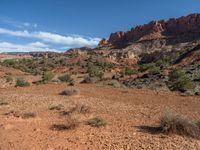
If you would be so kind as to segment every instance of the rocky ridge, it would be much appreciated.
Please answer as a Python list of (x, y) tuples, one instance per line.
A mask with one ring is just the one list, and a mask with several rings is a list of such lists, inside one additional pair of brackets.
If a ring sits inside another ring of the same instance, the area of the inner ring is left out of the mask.
[(147, 24), (139, 26), (137, 26), (126, 32), (116, 32), (111, 34), (108, 40), (103, 39), (99, 44), (99, 47), (109, 46), (113, 46), (115, 48), (122, 48), (126, 47), (129, 43), (142, 43), (148, 41), (152, 41), (159, 40), (160, 42), (159, 46), (174, 44), (181, 43), (189, 42), (191, 41), (200, 39), (200, 14), (192, 14), (187, 16), (178, 18), (173, 18), (166, 21), (164, 20), (157, 21), (153, 21)]

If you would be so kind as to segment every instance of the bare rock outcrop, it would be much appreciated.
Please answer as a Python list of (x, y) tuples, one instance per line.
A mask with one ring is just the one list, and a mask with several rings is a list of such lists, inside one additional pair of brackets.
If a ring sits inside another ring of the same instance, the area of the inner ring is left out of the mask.
[(109, 39), (107, 40), (102, 40), (99, 44), (99, 46), (103, 46), (112, 45), (113, 47), (120, 48), (125, 47), (130, 43), (135, 43), (148, 41), (159, 40), (165, 40), (164, 44), (175, 44), (185, 42), (189, 42), (195, 40), (200, 39), (200, 14), (191, 14), (191, 15), (184, 17), (177, 18), (177, 19), (173, 18), (166, 21), (164, 20), (157, 21), (153, 21), (147, 24), (141, 26), (137, 26), (129, 31), (125, 32), (116, 32), (111, 34)]

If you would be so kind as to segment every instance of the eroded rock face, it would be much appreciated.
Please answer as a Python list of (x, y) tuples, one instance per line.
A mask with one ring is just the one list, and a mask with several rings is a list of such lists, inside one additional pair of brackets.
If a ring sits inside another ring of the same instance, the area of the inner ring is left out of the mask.
[(200, 39), (200, 14), (192, 14), (190, 15), (185, 17), (181, 17), (176, 19), (170, 19), (166, 21), (164, 20), (157, 21), (153, 21), (149, 23), (142, 26), (138, 26), (134, 28), (133, 27), (130, 31), (124, 32), (116, 32), (111, 34), (109, 39), (108, 40), (104, 40), (99, 43), (99, 46), (111, 45), (118, 48), (127, 46), (128, 43), (133, 42), (140, 42), (165, 39), (163, 40), (167, 41), (163, 43), (168, 44), (175, 44), (184, 42), (188, 42), (194, 40)]
[(86, 52), (92, 50), (91, 48), (87, 47), (82, 47), (80, 48), (73, 48), (66, 51), (65, 53), (72, 53), (81, 54), (82, 52)]
[(104, 39), (103, 39), (99, 42), (98, 47), (108, 46), (109, 44), (108, 40)]

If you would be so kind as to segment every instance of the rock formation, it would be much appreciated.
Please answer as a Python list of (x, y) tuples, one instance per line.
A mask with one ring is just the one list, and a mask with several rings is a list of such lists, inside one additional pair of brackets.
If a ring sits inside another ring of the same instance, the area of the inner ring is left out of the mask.
[(200, 39), (200, 14), (191, 14), (191, 15), (184, 17), (177, 18), (177, 19), (173, 18), (166, 21), (164, 20), (157, 21), (153, 21), (147, 24), (133, 28), (129, 31), (125, 32), (116, 32), (111, 34), (109, 39), (107, 40), (103, 39), (99, 44), (100, 47), (105, 46), (111, 45), (116, 48), (121, 48), (125, 47), (130, 43), (135, 43), (149, 41), (159, 40), (163, 42), (164, 40), (164, 44), (168, 45), (169, 44), (174, 44), (193, 41), (194, 40)]

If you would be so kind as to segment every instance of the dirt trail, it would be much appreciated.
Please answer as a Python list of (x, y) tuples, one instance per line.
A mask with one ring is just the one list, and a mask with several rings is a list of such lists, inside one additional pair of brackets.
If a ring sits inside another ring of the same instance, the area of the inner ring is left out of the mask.
[[(160, 92), (145, 90), (125, 89), (121, 88), (103, 87), (92, 85), (83, 84), (78, 86), (80, 93), (78, 96), (68, 97), (59, 95), (59, 93), (67, 87), (63, 84), (49, 84), (47, 85), (33, 86), (25, 88), (18, 88), (0, 89), (0, 100), (9, 104), (7, 105), (0, 105), (0, 150), (28, 150), (26, 149), (35, 150), (55, 150), (84, 150), (88, 149), (92, 150), (96, 150), (108, 149), (112, 150), (145, 149), (181, 149), (195, 149), (195, 146), (200, 143), (199, 141), (188, 137), (184, 137), (176, 135), (166, 135), (159, 133), (155, 130), (159, 123), (159, 118), (160, 114), (164, 108), (169, 107), (196, 120), (200, 115), (200, 98), (195, 96), (191, 97), (186, 97), (180, 96), (176, 93)], [(107, 121), (107, 127), (95, 128), (82, 123), (75, 130), (58, 131), (54, 131), (50, 129), (51, 124), (62, 123), (65, 121), (56, 111), (49, 110), (49, 107), (56, 104), (61, 104), (66, 107), (73, 104), (77, 104), (80, 103), (85, 104), (91, 107), (91, 112), (83, 117), (82, 119), (100, 116)], [(6, 115), (4, 114), (12, 111), (16, 113), (33, 112), (37, 114), (36, 118), (24, 119), (15, 115)]]

